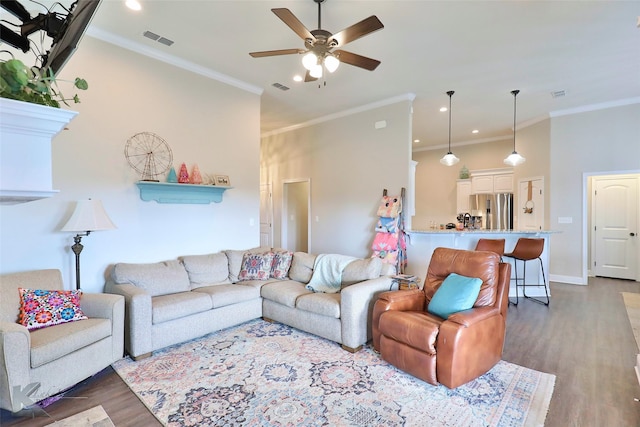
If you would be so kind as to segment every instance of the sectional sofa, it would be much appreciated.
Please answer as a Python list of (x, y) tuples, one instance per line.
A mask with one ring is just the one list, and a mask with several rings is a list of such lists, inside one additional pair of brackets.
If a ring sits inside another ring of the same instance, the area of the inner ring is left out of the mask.
[(341, 259), (343, 267), (338, 273), (338, 292), (315, 292), (307, 287), (313, 277), (316, 255), (269, 248), (255, 248), (248, 250), (229, 250), (211, 254), (186, 256), (165, 262), (137, 264), (121, 263), (112, 266), (104, 292), (122, 295), (125, 299), (125, 350), (136, 360), (151, 355), (153, 351), (257, 318), (280, 322), (339, 343), (348, 351), (357, 352), (372, 336), (371, 320), (373, 307), (379, 293), (391, 289), (394, 268), (377, 258), (363, 259)]

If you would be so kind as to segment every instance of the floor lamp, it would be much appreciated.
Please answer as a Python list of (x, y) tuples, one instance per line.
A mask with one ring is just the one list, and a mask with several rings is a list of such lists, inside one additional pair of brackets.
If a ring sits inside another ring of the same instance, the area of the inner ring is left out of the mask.
[(74, 244), (71, 248), (75, 255), (76, 279), (76, 289), (80, 291), (80, 254), (84, 248), (81, 242), (82, 237), (88, 236), (93, 231), (108, 230), (116, 228), (108, 216), (100, 200), (79, 200), (71, 217), (61, 230), (67, 232), (79, 232), (74, 238)]

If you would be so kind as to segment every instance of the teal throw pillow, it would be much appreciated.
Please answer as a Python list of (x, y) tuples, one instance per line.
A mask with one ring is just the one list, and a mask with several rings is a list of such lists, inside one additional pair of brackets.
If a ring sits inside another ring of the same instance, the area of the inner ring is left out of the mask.
[(442, 284), (435, 293), (428, 306), (427, 311), (440, 317), (446, 319), (454, 313), (472, 308), (479, 294), (482, 283), (482, 280), (478, 278), (472, 278), (452, 273), (446, 277)]

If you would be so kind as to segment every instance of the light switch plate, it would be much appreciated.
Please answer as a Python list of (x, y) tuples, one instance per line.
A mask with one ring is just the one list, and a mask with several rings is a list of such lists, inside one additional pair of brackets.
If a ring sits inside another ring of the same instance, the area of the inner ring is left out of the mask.
[(561, 224), (570, 224), (573, 222), (572, 217), (558, 217), (558, 223)]

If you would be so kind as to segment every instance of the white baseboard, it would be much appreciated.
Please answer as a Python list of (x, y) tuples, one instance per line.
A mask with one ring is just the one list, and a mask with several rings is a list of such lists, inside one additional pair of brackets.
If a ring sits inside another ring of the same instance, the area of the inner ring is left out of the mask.
[(575, 276), (552, 275), (549, 275), (549, 280), (555, 282), (570, 284), (579, 285), (586, 285), (588, 284), (587, 280), (581, 277)]

